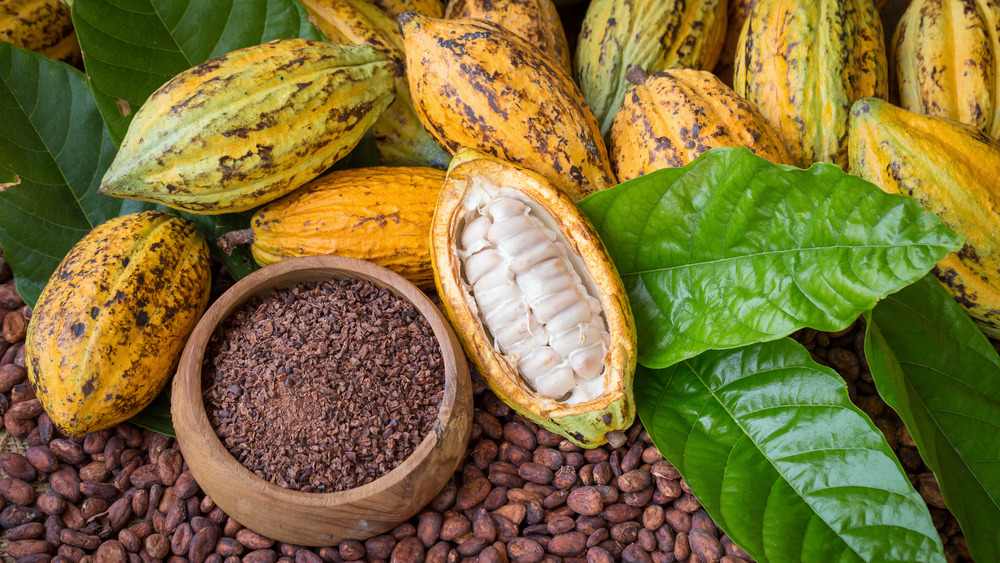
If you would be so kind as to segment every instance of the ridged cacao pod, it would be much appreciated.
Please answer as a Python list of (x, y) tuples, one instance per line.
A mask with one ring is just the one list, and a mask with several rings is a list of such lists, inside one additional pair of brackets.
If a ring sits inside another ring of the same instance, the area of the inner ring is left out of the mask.
[(470, 18), (489, 20), (519, 36), (542, 52), (556, 60), (568, 73), (572, 73), (572, 63), (568, 43), (559, 14), (552, 0), (451, 0), (446, 8), (445, 17), (449, 19)]
[(975, 126), (995, 138), (1000, 134), (1000, 27), (1000, 3), (995, 0), (913, 0), (901, 18), (892, 41), (893, 69), (899, 90), (900, 105), (907, 110), (946, 118)]
[(734, 74), (734, 91), (755, 104), (784, 142), (796, 164), (804, 168), (817, 161), (832, 162), (846, 169), (848, 123), (851, 106), (855, 100), (870, 96), (886, 98), (888, 93), (885, 46), (880, 17), (872, 0), (815, 0), (808, 2), (793, 0), (759, 0), (751, 10), (738, 44)]
[(383, 10), (368, 0), (301, 0), (315, 26), (333, 43), (371, 46), (395, 65), (395, 78), (396, 98), (372, 126), (371, 130), (377, 145), (381, 163), (392, 166), (430, 166), (445, 169), (450, 157), (436, 143), (423, 127), (414, 110), (405, 72), (405, 59), (402, 36), (397, 23)]
[(673, 69), (648, 75), (638, 67), (632, 67), (628, 77), (637, 84), (627, 92), (623, 106), (616, 115), (609, 136), (609, 149), (618, 180), (623, 182), (665, 167), (682, 167), (712, 148), (745, 146), (755, 153), (775, 163), (792, 164), (791, 158), (783, 144), (757, 109), (726, 86), (714, 75), (705, 71), (686, 69)]
[(248, 210), (279, 197), (304, 184), (346, 155), (393, 100), (393, 66), (371, 47), (336, 45), (300, 39), (283, 39), (234, 51), (178, 74), (152, 94), (135, 115), (119, 151), (101, 184), (100, 193), (158, 203), (198, 214), (216, 214)]
[(43, 290), (32, 313), (25, 343), (27, 372), (33, 389), (53, 423), (68, 436), (79, 436), (116, 425), (134, 416), (154, 399), (171, 376), (190, 332), (206, 309), (211, 285), (208, 246), (192, 222), (164, 212), (149, 211), (112, 219), (94, 228), (69, 251)]
[(405, 42), (409, 80), (418, 116), (431, 135), (452, 155), (465, 146), (489, 153), (539, 173), (576, 200), (615, 184), (609, 158), (595, 118), (569, 74), (556, 63), (520, 38), (487, 21), (434, 19), (408, 12), (399, 18)]
[(256, 262), (263, 266), (293, 257), (316, 255), (337, 255), (367, 260), (392, 270), (424, 289), (433, 287), (433, 274), (430, 261), (429, 236), (434, 207), (445, 176), (445, 172), (432, 168), (373, 167), (335, 171), (316, 179), (281, 199), (262, 207), (252, 218), (252, 232), (238, 231), (225, 236), (219, 243), (223, 248), (252, 240), (251, 252)]
[(464, 150), (454, 157), (436, 206), (431, 235), (432, 256), (438, 295), (468, 354), (496, 395), (525, 417), (585, 448), (597, 447), (629, 427), (635, 418), (632, 382), (636, 359), (634, 324), (623, 284), (599, 237), (577, 206), (563, 193), (540, 176), (475, 151)]
[(440, 18), (444, 16), (445, 4), (440, 0), (372, 0), (374, 4), (386, 11), (392, 18), (397, 18), (401, 15), (407, 12), (414, 11), (435, 18)]
[(10, 42), (19, 47), (35, 51), (54, 59), (74, 63), (80, 59), (80, 49), (72, 23), (70, 9), (58, 0), (0, 0), (0, 41)]
[(1000, 172), (1000, 143), (974, 127), (949, 120), (910, 112), (878, 99), (859, 100), (852, 109), (850, 136), (850, 163), (852, 171), (890, 193), (901, 193), (917, 199), (927, 211), (937, 214), (945, 224), (966, 239), (963, 248), (939, 262), (932, 271), (989, 337), (1000, 338), (1000, 195), (996, 187)]
[(635, 0), (628, 2), (617, 0), (592, 0), (583, 22), (576, 53), (577, 77), (585, 98), (597, 117), (602, 135), (608, 131), (630, 85), (626, 79), (626, 71), (636, 64), (649, 73), (677, 67), (711, 70), (715, 66), (724, 45), (727, 16), (725, 0)]

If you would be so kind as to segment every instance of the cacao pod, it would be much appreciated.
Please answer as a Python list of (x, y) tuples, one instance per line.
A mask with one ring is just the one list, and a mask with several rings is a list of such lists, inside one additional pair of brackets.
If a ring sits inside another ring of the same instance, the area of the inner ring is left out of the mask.
[(7, 41), (19, 47), (35, 51), (54, 59), (74, 64), (80, 60), (81, 52), (72, 23), (70, 9), (58, 0), (0, 0), (0, 41)]
[(330, 254), (367, 260), (392, 270), (424, 289), (433, 287), (429, 242), (431, 221), (438, 195), (445, 178), (445, 172), (433, 168), (371, 167), (330, 172), (303, 186), (281, 199), (264, 206), (252, 218), (252, 232), (237, 231), (224, 236), (219, 245), (226, 249), (235, 243), (252, 242), (251, 252), (256, 262), (263, 266), (293, 257)]
[(793, 0), (758, 0), (749, 15), (738, 44), (734, 74), (734, 90), (756, 106), (783, 140), (796, 164), (805, 168), (815, 161), (833, 162), (846, 169), (848, 122), (851, 105), (857, 99), (868, 96), (887, 98), (886, 59), (881, 21), (872, 0), (816, 0), (808, 2)]
[(99, 193), (158, 203), (198, 214), (216, 214), (248, 210), (277, 198), (308, 182), (350, 151), (393, 99), (393, 66), (370, 47), (337, 45), (299, 39), (282, 39), (238, 50), (180, 73), (153, 93), (135, 115), (114, 161), (104, 177)]
[(447, 167), (449, 156), (439, 147), (422, 126), (414, 110), (405, 73), (405, 58), (403, 50), (403, 40), (396, 22), (383, 10), (367, 0), (301, 0), (312, 22), (333, 43), (371, 46), (395, 65), (395, 78), (396, 98), (372, 126), (371, 130), (374, 137), (382, 164), (393, 166), (431, 166), (443, 169)]
[(192, 222), (164, 212), (149, 211), (112, 219), (96, 227), (71, 249), (43, 289), (32, 314), (25, 342), (27, 372), (33, 389), (54, 424), (65, 434), (78, 437), (121, 423), (139, 412), (154, 399), (171, 376), (190, 332), (206, 309), (211, 285), (208, 246)]
[(445, 17), (449, 19), (468, 18), (489, 20), (519, 36), (559, 63), (568, 73), (572, 73), (572, 64), (567, 40), (560, 17), (552, 0), (451, 0), (446, 8)]
[(452, 155), (464, 146), (490, 153), (539, 173), (576, 200), (615, 184), (609, 158), (595, 119), (570, 75), (549, 58), (517, 36), (487, 21), (434, 19), (408, 12), (399, 18), (405, 44), (409, 82), (418, 116), (431, 135)]
[(893, 66), (901, 106), (910, 111), (947, 118), (977, 127), (996, 138), (1000, 132), (1000, 4), (995, 0), (914, 0), (900, 19), (892, 42)]
[(1000, 143), (974, 127), (942, 118), (913, 113), (875, 98), (856, 101), (852, 110), (850, 136), (850, 165), (854, 172), (890, 193), (901, 193), (917, 199), (927, 211), (937, 214), (945, 224), (966, 239), (963, 248), (937, 263), (933, 271), (944, 286), (966, 310), (988, 336), (1000, 339), (1000, 196), (995, 185), (1000, 174)]
[(583, 22), (576, 53), (577, 77), (583, 93), (600, 123), (602, 135), (607, 132), (629, 86), (625, 75), (630, 66), (637, 65), (650, 73), (676, 67), (710, 70), (715, 66), (724, 45), (727, 16), (725, 0), (636, 0), (628, 2), (617, 0), (592, 0)]
[(628, 77), (637, 84), (627, 92), (623, 106), (616, 116), (609, 134), (610, 153), (617, 178), (623, 182), (665, 167), (683, 167), (709, 149), (726, 146), (745, 146), (757, 154), (773, 162), (791, 165), (791, 158), (783, 144), (757, 109), (740, 97), (709, 72), (689, 69), (672, 69), (648, 75), (639, 67), (632, 67)]
[(599, 237), (577, 206), (563, 193), (540, 176), (472, 150), (463, 150), (454, 157), (437, 202), (431, 232), (432, 257), (437, 289), (445, 309), (469, 355), (492, 390), (511, 407), (529, 419), (583, 447), (595, 448), (630, 426), (634, 418), (632, 380), (636, 361), (634, 324), (623, 284)]
[(440, 0), (372, 0), (375, 4), (386, 12), (393, 18), (397, 18), (401, 15), (407, 12), (414, 11), (435, 18), (440, 18), (444, 16), (444, 3)]

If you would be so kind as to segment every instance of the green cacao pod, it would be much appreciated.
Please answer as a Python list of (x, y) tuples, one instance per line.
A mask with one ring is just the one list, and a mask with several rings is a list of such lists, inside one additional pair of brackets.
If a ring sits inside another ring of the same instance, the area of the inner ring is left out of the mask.
[(609, 149), (616, 175), (623, 182), (665, 167), (683, 167), (709, 149), (726, 146), (745, 146), (757, 154), (773, 162), (791, 165), (791, 159), (784, 145), (761, 114), (752, 104), (738, 96), (710, 72), (690, 69), (672, 69), (648, 75), (638, 67), (633, 67), (627, 75), (636, 85), (627, 92), (623, 106), (616, 115), (609, 136)]
[(900, 105), (907, 110), (946, 118), (975, 126), (995, 138), (1000, 134), (1000, 3), (995, 0), (913, 0), (899, 21), (892, 43), (892, 61), (899, 92)]
[(451, 155), (464, 146), (492, 154), (540, 174), (576, 200), (616, 184), (606, 149), (595, 118), (570, 75), (554, 61), (514, 34), (485, 20), (453, 20), (435, 19), (408, 12), (399, 18), (406, 49), (409, 81), (418, 116), (427, 129)]
[(25, 343), (27, 372), (34, 391), (54, 424), (68, 436), (79, 436), (116, 425), (134, 416), (154, 399), (172, 375), (187, 338), (208, 305), (210, 285), (209, 254), (207, 244), (192, 222), (164, 212), (150, 211), (112, 219), (96, 227), (69, 251), (43, 290), (31, 316)]
[(437, 202), (431, 232), (432, 257), (436, 284), (445, 310), (469, 355), (492, 390), (517, 412), (582, 447), (592, 448), (615, 439), (632, 424), (635, 414), (632, 389), (636, 340), (634, 322), (622, 282), (601, 241), (582, 211), (563, 193), (540, 176), (467, 148), (455, 156)]
[(368, 0), (301, 0), (313, 23), (333, 43), (371, 46), (395, 65), (395, 78), (396, 98), (373, 125), (371, 130), (377, 145), (381, 163), (390, 166), (429, 166), (445, 169), (450, 157), (436, 143), (423, 127), (415, 112), (406, 77), (402, 35), (396, 22), (383, 10)]
[(602, 135), (606, 133), (630, 85), (626, 79), (627, 69), (636, 64), (649, 73), (676, 67), (710, 70), (715, 66), (724, 44), (727, 21), (726, 0), (637, 0), (626, 2), (619, 0), (592, 0), (583, 22), (576, 53), (577, 78), (586, 99), (597, 117)]
[(804, 168), (817, 161), (836, 163), (846, 170), (848, 122), (851, 105), (855, 100), (869, 96), (886, 98), (888, 94), (885, 45), (879, 14), (872, 0), (758, 0), (751, 10), (738, 44), (734, 74), (734, 91), (755, 104), (784, 142), (796, 164)]
[(989, 337), (1000, 338), (1000, 194), (995, 186), (1000, 174), (1000, 143), (974, 127), (942, 118), (913, 113), (878, 99), (871, 98), (857, 101), (852, 109), (850, 136), (850, 164), (853, 172), (881, 187), (885, 192), (905, 194), (917, 199), (927, 211), (937, 214), (947, 226), (966, 238), (963, 248), (939, 262), (932, 271)]
[(180, 73), (153, 93), (136, 114), (112, 164), (103, 179), (99, 193), (163, 204), (197, 214), (217, 214), (248, 210), (275, 199), (308, 182), (354, 148), (364, 134), (393, 100), (393, 66), (369, 46), (336, 45), (300, 39), (282, 39), (238, 50)]

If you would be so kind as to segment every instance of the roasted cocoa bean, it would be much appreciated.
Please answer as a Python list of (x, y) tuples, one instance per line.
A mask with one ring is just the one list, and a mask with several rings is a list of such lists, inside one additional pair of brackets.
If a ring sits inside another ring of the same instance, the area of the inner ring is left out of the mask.
[(368, 557), (378, 559), (389, 559), (392, 555), (392, 553), (397, 544), (397, 540), (391, 535), (383, 534), (368, 539), (364, 543), (365, 552)]
[(569, 494), (569, 489), (563, 489), (554, 492), (544, 498), (542, 502), (542, 506), (547, 509), (553, 509), (562, 505), (566, 502)]
[(85, 496), (92, 498), (100, 499), (105, 501), (114, 499), (119, 496), (119, 491), (112, 483), (105, 483), (84, 481), (79, 483), (80, 492)]
[(179, 450), (173, 449), (167, 449), (160, 454), (156, 463), (158, 477), (163, 484), (167, 486), (173, 486), (177, 480), (182, 471), (183, 459)]
[[(274, 541), (259, 534), (247, 528), (243, 528), (236, 533), (235, 539), (241, 544), (249, 550), (258, 550), (271, 548), (274, 544)], [(343, 551), (343, 544), (341, 544), (342, 548), (341, 551)]]
[(690, 532), (691, 528), (691, 518), (689, 514), (683, 511), (675, 509), (670, 510), (665, 512), (665, 522), (676, 532)]
[(576, 523), (574, 519), (567, 516), (556, 516), (548, 521), (546, 525), (548, 532), (554, 536), (574, 530), (576, 526)]
[(473, 536), (467, 539), (466, 539), (459, 544), (456, 549), (459, 555), (466, 557), (475, 556), (479, 554), (490, 542), (488, 542), (482, 538)]
[(42, 540), (30, 539), (24, 540), (14, 541), (7, 545), (6, 550), (6, 555), (16, 560), (35, 555), (44, 554), (50, 555), (55, 553), (55, 547), (51, 544)]
[(643, 508), (650, 503), (656, 490), (653, 486), (639, 491), (624, 493), (621, 499), (625, 504), (639, 508)]
[(674, 555), (676, 559), (682, 561), (688, 559), (691, 553), (687, 532), (678, 532), (674, 538)]
[(506, 504), (508, 488), (503, 486), (494, 487), (483, 501), (482, 506), (487, 510), (492, 511)]
[(95, 563), (126, 563), (128, 559), (127, 551), (121, 543), (114, 540), (103, 542), (95, 553)]
[(94, 519), (98, 515), (105, 512), (108, 508), (109, 504), (106, 500), (95, 498), (87, 498), (81, 503), (80, 507), (83, 518), (88, 522)]
[(637, 518), (641, 513), (641, 509), (620, 503), (610, 505), (605, 507), (601, 514), (608, 522), (617, 523), (623, 522)]
[(6, 507), (0, 514), (0, 527), (7, 529), (14, 528), (32, 522), (41, 522), (45, 515), (39, 510), (35, 508), (13, 504)]
[(83, 450), (81, 445), (67, 439), (54, 439), (49, 443), (48, 447), (59, 461), (68, 465), (73, 465), (81, 463), (87, 459), (87, 455)]
[(617, 523), (612, 526), (610, 530), (610, 534), (611, 538), (623, 544), (630, 544), (636, 541), (640, 527), (639, 523), (633, 520)]
[(566, 505), (577, 514), (591, 516), (600, 514), (604, 507), (600, 492), (593, 487), (584, 486), (571, 490), (566, 501)]
[(448, 556), (451, 549), (450, 545), (444, 541), (436, 543), (427, 550), (425, 561), (427, 563), (448, 563)]
[(690, 514), (695, 512), (701, 508), (701, 504), (692, 493), (688, 492), (673, 501), (673, 507), (689, 514)]
[(440, 513), (436, 512), (425, 512), (420, 515), (417, 527), (417, 536), (423, 544), (428, 549), (438, 541), (444, 519)]
[(5, 533), (5, 538), (10, 541), (15, 541), (33, 539), (40, 539), (44, 537), (45, 531), (45, 526), (37, 522), (31, 522), (9, 529)]
[(36, 470), (45, 473), (51, 473), (56, 471), (59, 467), (59, 460), (51, 450), (49, 446), (40, 445), (29, 447), (25, 452), (25, 457)]
[(188, 554), (189, 563), (204, 563), (209, 554), (213, 552), (218, 541), (219, 537), (217, 528), (213, 527), (204, 527), (196, 533), (190, 543)]
[(607, 521), (599, 515), (593, 516), (580, 516), (576, 518), (576, 529), (588, 536), (601, 529), (605, 529), (607, 525)]
[(484, 539), (487, 543), (491, 543), (496, 540), (497, 532), (496, 525), (488, 512), (483, 508), (479, 508), (474, 514), (471, 520), (473, 534), (477, 537)]
[(217, 540), (215, 548), (215, 552), (224, 557), (234, 556), (238, 557), (243, 555), (245, 549), (243, 545), (233, 538), (226, 537), (222, 537)]
[(25, 368), (16, 365), (12, 363), (0, 365), (0, 393), (8, 393), (12, 390), (14, 386), (25, 381), (27, 377), (27, 373)]
[(38, 399), (32, 399), (32, 400), (20, 402), (12, 405), (9, 411), (12, 416), (21, 420), (34, 419), (44, 412), (41, 403)]
[(0, 479), (0, 495), (13, 504), (29, 505), (33, 503), (35, 499), (35, 493), (33, 487), (28, 483), (22, 480), (11, 477)]
[(646, 488), (652, 484), (652, 476), (648, 471), (640, 470), (633, 470), (622, 474), (618, 481), (618, 487), (621, 491), (626, 493), (631, 492), (636, 492)]
[(554, 555), (561, 557), (572, 557), (581, 555), (585, 553), (587, 537), (583, 534), (579, 532), (574, 531), (554, 536), (548, 544), (547, 550)]
[(503, 438), (508, 442), (514, 445), (529, 451), (534, 450), (537, 444), (535, 433), (522, 423), (514, 421), (515, 422), (509, 422), (503, 426)]
[(587, 559), (587, 563), (614, 563), (614, 560), (611, 554), (603, 548), (598, 546), (592, 546), (587, 551), (586, 555)]
[(497, 539), (501, 541), (505, 544), (509, 543), (518, 533), (518, 529), (517, 525), (507, 518), (497, 514), (491, 515), (497, 531)]
[(44, 539), (48, 542), (58, 546), (59, 542), (59, 533), (64, 526), (62, 519), (58, 516), (53, 515), (47, 517), (44, 523)]
[(414, 536), (404, 538), (397, 543), (392, 550), (390, 557), (392, 563), (414, 562), (419, 563), (425, 561), (425, 548), (419, 539)]
[(142, 547), (142, 540), (130, 529), (127, 528), (122, 530), (118, 534), (118, 541), (124, 546), (127, 551), (137, 553)]
[[(59, 539), (64, 543), (86, 550), (95, 550), (101, 543), (101, 539), (96, 535), (88, 534), (69, 528), (65, 528), (60, 531)], [(159, 557), (165, 556), (165, 554)]]
[(80, 482), (79, 477), (73, 467), (66, 465), (61, 465), (49, 475), (49, 484), (52, 490), (60, 494), (63, 498), (71, 503), (77, 503), (81, 499)]
[(445, 519), (442, 524), (439, 536), (443, 541), (454, 541), (472, 530), (471, 522), (465, 516), (457, 515)]
[(37, 475), (36, 469), (24, 455), (14, 452), (6, 452), (0, 455), (0, 468), (9, 476), (29, 482), (35, 480)]

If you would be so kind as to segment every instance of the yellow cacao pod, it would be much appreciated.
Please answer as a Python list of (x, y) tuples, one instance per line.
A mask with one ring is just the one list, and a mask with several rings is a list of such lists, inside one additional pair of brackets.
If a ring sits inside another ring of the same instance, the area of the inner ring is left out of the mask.
[(634, 324), (623, 284), (599, 237), (577, 206), (563, 193), (540, 176), (475, 151), (463, 150), (453, 160), (437, 202), (431, 233), (432, 257), (438, 294), (467, 352), (494, 393), (519, 413), (580, 446), (592, 448), (614, 439), (635, 420), (632, 380), (636, 361)]
[(913, 113), (878, 99), (871, 98), (857, 101), (852, 109), (849, 145), (851, 170), (856, 174), (874, 183), (889, 193), (901, 193), (917, 199), (927, 211), (937, 214), (945, 224), (966, 239), (963, 248), (939, 262), (932, 271), (989, 337), (1000, 338), (1000, 194), (995, 187), (1000, 174), (1000, 143), (974, 127), (942, 118)]
[(637, 66), (629, 71), (629, 78), (637, 84), (627, 92), (623, 106), (616, 115), (609, 136), (609, 148), (616, 175), (623, 182), (665, 167), (683, 167), (709, 149), (727, 146), (745, 146), (755, 153), (775, 163), (792, 164), (791, 158), (783, 144), (757, 109), (726, 86), (714, 75), (705, 71), (686, 69), (673, 69), (648, 75)]
[(395, 65), (395, 78), (396, 98), (372, 126), (371, 130), (374, 137), (382, 164), (393, 166), (431, 166), (443, 169), (447, 167), (449, 157), (425, 130), (415, 112), (406, 77), (402, 35), (396, 22), (383, 10), (368, 0), (301, 0), (313, 23), (333, 43), (371, 46)]
[(264, 206), (252, 217), (252, 232), (236, 231), (219, 240), (223, 248), (252, 239), (251, 251), (256, 262), (263, 266), (293, 257), (316, 255), (337, 255), (367, 260), (392, 270), (424, 289), (433, 287), (429, 242), (431, 222), (437, 197), (445, 178), (444, 171), (425, 167), (369, 167), (331, 172), (309, 183), (281, 199)]
[(805, 168), (817, 161), (836, 163), (846, 170), (848, 122), (851, 105), (855, 100), (869, 96), (886, 98), (888, 93), (884, 37), (878, 12), (872, 0), (758, 0), (751, 10), (738, 44), (734, 74), (734, 91), (758, 107), (785, 144), (796, 164)]
[(58, 0), (0, 0), (0, 41), (10, 42), (19, 47), (35, 51), (54, 59), (75, 63), (80, 59), (80, 48), (72, 25), (70, 9)]
[(401, 15), (407, 12), (414, 11), (435, 18), (440, 18), (444, 16), (444, 3), (440, 0), (372, 0), (376, 5), (384, 10), (393, 18), (397, 18)]
[(602, 134), (606, 133), (630, 85), (626, 79), (626, 72), (634, 64), (651, 73), (676, 67), (710, 70), (715, 66), (724, 44), (727, 16), (725, 0), (636, 0), (629, 2), (617, 0), (592, 0), (583, 22), (576, 53), (577, 77), (584, 95), (601, 125)]
[(100, 193), (162, 204), (197, 214), (217, 214), (248, 210), (286, 194), (320, 174), (357, 145), (363, 135), (393, 100), (393, 66), (369, 46), (336, 45), (300, 39), (282, 39), (238, 50), (180, 73), (153, 93), (136, 114), (118, 152), (101, 185)]
[(69, 251), (43, 290), (31, 316), (25, 343), (27, 373), (36, 394), (53, 423), (65, 434), (78, 437), (115, 425), (134, 416), (154, 399), (172, 375), (187, 338), (207, 306), (210, 287), (209, 254), (207, 244), (192, 222), (164, 212), (150, 211), (114, 218), (94, 228)]
[(489, 153), (539, 173), (576, 200), (615, 184), (609, 158), (595, 118), (569, 74), (550, 59), (520, 38), (488, 21), (434, 19), (408, 12), (399, 18), (405, 42), (409, 80), (418, 116), (427, 129), (451, 155), (465, 146)]
[(946, 118), (975, 126), (996, 138), (1000, 133), (1000, 3), (995, 0), (914, 0), (900, 19), (892, 42), (893, 54), (893, 69), (899, 90), (900, 105), (907, 110)]
[(519, 36), (559, 63), (568, 73), (572, 73), (572, 65), (568, 43), (559, 14), (552, 0), (451, 0), (446, 8), (445, 17), (449, 19), (470, 18), (489, 20)]

